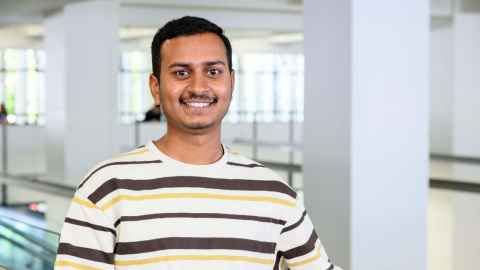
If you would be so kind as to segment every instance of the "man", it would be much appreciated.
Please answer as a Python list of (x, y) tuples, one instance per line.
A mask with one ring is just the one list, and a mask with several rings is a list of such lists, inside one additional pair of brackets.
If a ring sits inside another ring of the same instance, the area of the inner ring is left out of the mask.
[(204, 19), (195, 17), (185, 17), (169, 22), (155, 34), (152, 44), (152, 58), (153, 72), (150, 76), (150, 88), (156, 105), (160, 105), (167, 121), (167, 132), (163, 137), (140, 148), (98, 165), (89, 172), (78, 188), (63, 226), (55, 269), (209, 269), (291, 269), (333, 269), (309, 218), (298, 199), (296, 192), (274, 173), (260, 164), (230, 151), (221, 142), (221, 122), (228, 109), (231, 100), (235, 76), (232, 67), (232, 49), (229, 41), (218, 26)]

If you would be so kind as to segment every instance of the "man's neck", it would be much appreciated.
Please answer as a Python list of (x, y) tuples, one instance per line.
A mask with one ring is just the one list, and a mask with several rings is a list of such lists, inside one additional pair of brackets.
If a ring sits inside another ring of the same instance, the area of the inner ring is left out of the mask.
[(210, 164), (220, 159), (224, 155), (220, 137), (220, 129), (216, 132), (205, 134), (194, 134), (196, 135), (182, 133), (169, 130), (164, 136), (154, 142), (157, 148), (165, 154), (174, 159), (188, 164), (201, 165)]

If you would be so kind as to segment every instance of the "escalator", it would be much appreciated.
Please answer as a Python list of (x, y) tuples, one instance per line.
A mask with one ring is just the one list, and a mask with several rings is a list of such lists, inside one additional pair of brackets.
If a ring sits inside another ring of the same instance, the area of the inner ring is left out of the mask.
[(29, 224), (14, 218), (0, 214), (0, 269), (17, 270), (49, 270), (53, 269), (59, 237), (58, 233), (52, 232), (31, 224)]

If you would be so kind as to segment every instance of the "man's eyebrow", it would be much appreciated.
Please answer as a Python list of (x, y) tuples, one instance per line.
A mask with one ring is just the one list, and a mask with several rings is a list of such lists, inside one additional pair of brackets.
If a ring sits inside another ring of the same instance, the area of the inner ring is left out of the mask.
[(210, 66), (219, 64), (222, 65), (226, 66), (226, 63), (225, 62), (221, 60), (216, 60), (218, 61), (208, 61), (204, 63), (205, 65)]
[(180, 67), (188, 67), (191, 65), (188, 63), (177, 62), (179, 63), (174, 63), (169, 65), (168, 68), (171, 69), (169, 68)]
[[(177, 63), (173, 63), (168, 66), (169, 69), (177, 67), (181, 67), (186, 68), (191, 66), (192, 64), (193, 63), (181, 62), (175, 62)], [(224, 61), (220, 60), (216, 60), (214, 61), (207, 61), (202, 63), (202, 65), (209, 66), (217, 65), (221, 65), (226, 66), (226, 64)]]

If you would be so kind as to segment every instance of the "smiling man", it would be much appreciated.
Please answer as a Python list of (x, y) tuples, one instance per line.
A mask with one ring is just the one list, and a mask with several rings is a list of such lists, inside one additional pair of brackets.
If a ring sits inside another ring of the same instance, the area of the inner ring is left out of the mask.
[(153, 72), (150, 76), (150, 88), (156, 105), (160, 105), (167, 121), (166, 135), (135, 150), (99, 164), (88, 173), (77, 189), (62, 230), (55, 269), (167, 269), (171, 270), (190, 269), (200, 270), (295, 269), (315, 270), (338, 269), (331, 264), (308, 216), (295, 191), (271, 170), (256, 162), (231, 151), (221, 143), (221, 122), (229, 107), (235, 78), (232, 66), (232, 48), (221, 28), (205, 19), (194, 17), (185, 17), (169, 22), (156, 33), (152, 43), (152, 62)]

